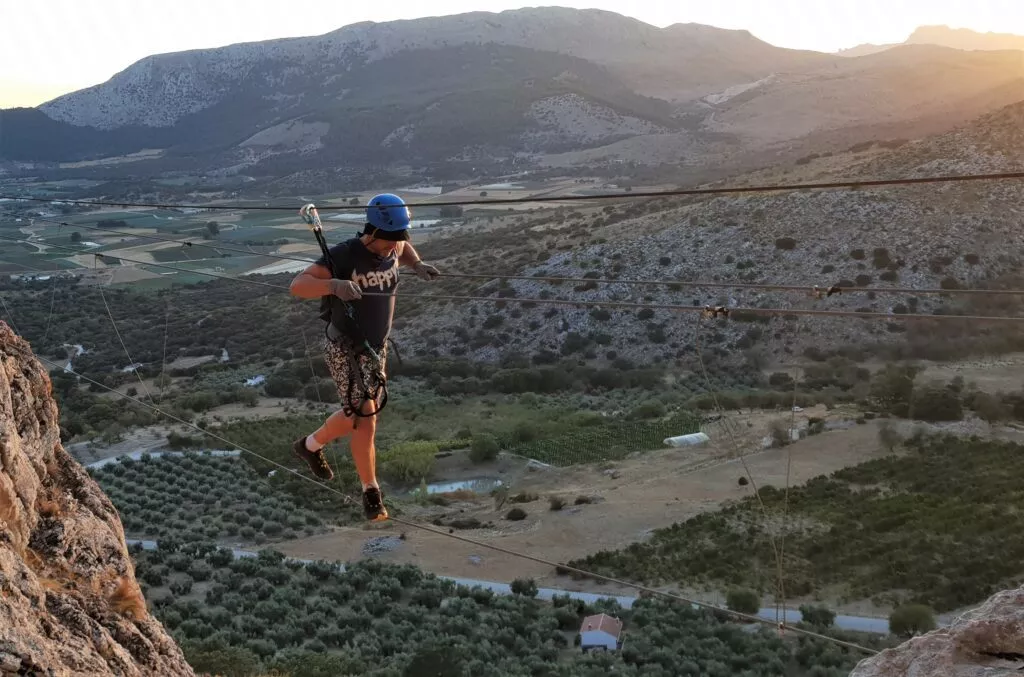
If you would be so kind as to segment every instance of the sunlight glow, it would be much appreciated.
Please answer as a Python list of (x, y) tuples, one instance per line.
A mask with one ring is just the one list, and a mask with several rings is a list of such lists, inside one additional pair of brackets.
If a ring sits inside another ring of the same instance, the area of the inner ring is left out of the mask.
[[(429, 3), (396, 0), (382, 4), (332, 0), (176, 0), (172, 3), (141, 0), (0, 0), (0, 107), (36, 105), (60, 93), (99, 84), (147, 55), (254, 41), (323, 34), (349, 24), (366, 21), (380, 22), (476, 11), (500, 11), (524, 6), (510, 0), (439, 0)], [(600, 9), (620, 13), (659, 27), (692, 22), (749, 31), (757, 37), (777, 46), (830, 52), (864, 43), (903, 42), (919, 25), (943, 25), (980, 31), (1024, 34), (1024, 3), (1019, 0), (933, 0), (927, 3), (914, 0), (634, 0), (566, 0), (558, 6)]]

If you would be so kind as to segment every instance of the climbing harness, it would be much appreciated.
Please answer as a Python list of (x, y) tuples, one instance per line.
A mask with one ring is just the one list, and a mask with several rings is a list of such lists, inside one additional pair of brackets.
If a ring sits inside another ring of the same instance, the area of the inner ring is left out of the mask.
[[(355, 335), (345, 353), (348, 359), (349, 375), (343, 410), (347, 415), (353, 416), (353, 428), (358, 427), (358, 418), (376, 416), (386, 405), (388, 400), (387, 377), (384, 367), (384, 358), (369, 343), (356, 320), (352, 304), (342, 299), (338, 299), (344, 307), (348, 326)], [(334, 262), (323, 234), (322, 223), (315, 205), (309, 202), (300, 209), (300, 214), (311, 229), (320, 247), (326, 264), (333, 278), (341, 279), (334, 269)], [(326, 322), (325, 333), (328, 340), (337, 343), (346, 339), (331, 322), (334, 297), (324, 296), (321, 300), (320, 318)], [(369, 361), (371, 385), (364, 382), (360, 359), (365, 354)], [(364, 413), (361, 406), (368, 401), (375, 401), (376, 407), (372, 413)], [(354, 395), (356, 377), (363, 392), (358, 400)], [(400, 360), (394, 341), (387, 339), (395, 349), (396, 357)], [(332, 330), (338, 334), (332, 336)]]

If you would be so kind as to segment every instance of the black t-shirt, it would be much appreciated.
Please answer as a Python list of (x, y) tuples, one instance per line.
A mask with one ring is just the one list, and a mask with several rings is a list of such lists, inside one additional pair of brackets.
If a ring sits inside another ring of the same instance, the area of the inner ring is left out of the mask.
[[(364, 293), (387, 294), (386, 296), (364, 296), (358, 300), (347, 302), (352, 306), (354, 317), (366, 339), (375, 350), (382, 348), (388, 337), (391, 329), (395, 304), (395, 293), (399, 280), (399, 264), (397, 254), (381, 257), (368, 250), (359, 238), (354, 238), (334, 245), (329, 249), (335, 278), (351, 280), (356, 283)], [(335, 296), (329, 297), (331, 323), (343, 333), (358, 340), (347, 318), (344, 302)], [(315, 263), (326, 266), (326, 259), (322, 255)]]

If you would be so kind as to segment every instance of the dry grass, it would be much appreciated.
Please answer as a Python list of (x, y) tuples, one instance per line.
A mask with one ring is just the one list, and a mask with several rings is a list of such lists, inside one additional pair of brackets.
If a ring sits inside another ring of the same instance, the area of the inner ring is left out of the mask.
[(25, 563), (32, 571), (37, 572), (41, 571), (44, 566), (44, 562), (41, 556), (32, 549), (27, 549), (23, 556), (23, 560)]
[(38, 513), (44, 517), (60, 517), (63, 513), (63, 509), (61, 504), (57, 500), (43, 499), (38, 500)]
[(109, 599), (112, 609), (122, 615), (137, 619), (143, 618), (147, 613), (147, 608), (145, 600), (137, 583), (126, 577), (120, 577), (116, 586)]

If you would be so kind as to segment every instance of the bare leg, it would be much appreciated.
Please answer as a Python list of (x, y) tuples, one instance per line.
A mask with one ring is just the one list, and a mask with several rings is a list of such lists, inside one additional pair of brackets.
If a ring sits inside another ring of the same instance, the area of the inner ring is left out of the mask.
[[(358, 424), (352, 434), (350, 446), (353, 459), (356, 469), (364, 488), (371, 486), (379, 488), (375, 472), (375, 447), (376, 415), (361, 417)], [(363, 414), (370, 414), (376, 411), (376, 402), (369, 400), (363, 403), (362, 410)]]
[(312, 434), (313, 439), (322, 447), (335, 440), (345, 436), (352, 432), (353, 425), (353, 421), (352, 417), (346, 416), (343, 410), (339, 410), (326, 419), (323, 425)]

